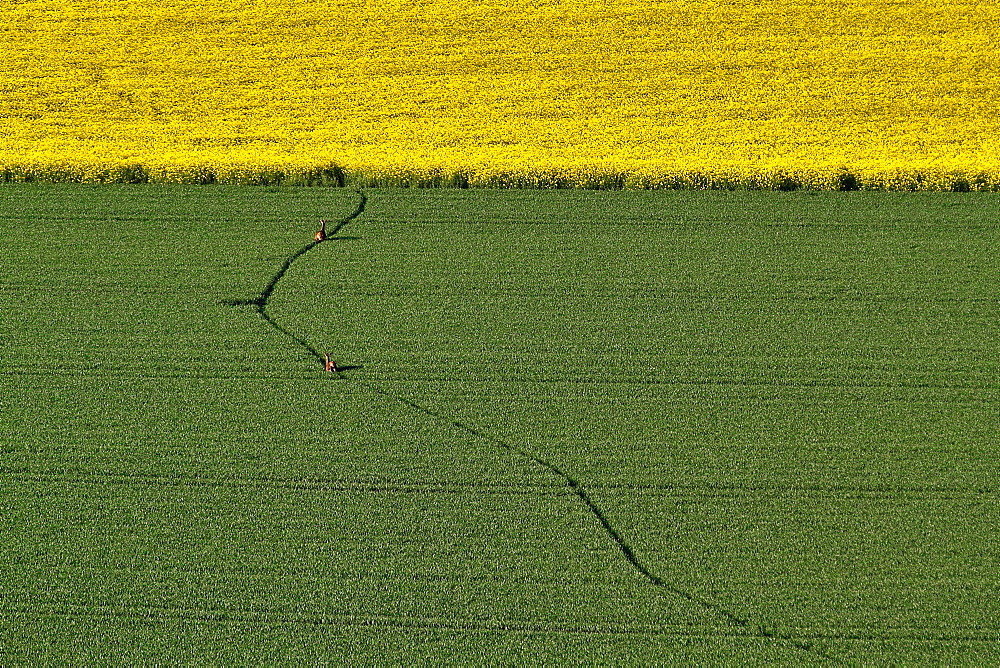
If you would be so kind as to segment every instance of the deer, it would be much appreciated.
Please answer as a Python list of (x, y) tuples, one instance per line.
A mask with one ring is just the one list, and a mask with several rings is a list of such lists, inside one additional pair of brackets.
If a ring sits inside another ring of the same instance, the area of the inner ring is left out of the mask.
[(325, 220), (321, 220), (321, 227), (314, 236), (314, 238), (317, 243), (326, 240), (327, 237), (325, 229)]
[(325, 371), (333, 373), (337, 373), (337, 369), (335, 361), (331, 360), (328, 353), (324, 353), (325, 361)]

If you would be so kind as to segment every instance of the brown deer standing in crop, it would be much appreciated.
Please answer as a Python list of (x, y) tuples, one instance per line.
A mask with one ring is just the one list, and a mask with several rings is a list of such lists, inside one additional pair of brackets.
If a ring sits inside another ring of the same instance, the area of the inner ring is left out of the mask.
[(321, 220), (321, 226), (320, 230), (315, 233), (314, 238), (316, 242), (320, 242), (325, 241), (327, 237), (325, 229), (325, 220)]
[(325, 371), (334, 373), (338, 372), (335, 361), (331, 360), (328, 353), (324, 353), (325, 361)]

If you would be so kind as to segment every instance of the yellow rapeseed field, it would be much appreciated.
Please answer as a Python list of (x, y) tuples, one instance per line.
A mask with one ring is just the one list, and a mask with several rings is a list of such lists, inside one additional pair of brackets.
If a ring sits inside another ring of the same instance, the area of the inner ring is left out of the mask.
[(834, 3), (829, 0), (406, 0), (286, 0), (282, 2), (196, 0), (0, 0), (0, 116), (0, 173), (7, 179), (218, 181), (241, 182), (343, 180), (358, 182), (669, 187), (819, 187), (1000, 189), (1000, 3), (885, 0)]

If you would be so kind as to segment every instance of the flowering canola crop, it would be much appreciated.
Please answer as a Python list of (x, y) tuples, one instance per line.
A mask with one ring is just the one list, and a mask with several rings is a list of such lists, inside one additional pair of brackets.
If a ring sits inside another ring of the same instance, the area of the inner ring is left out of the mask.
[(1000, 189), (1000, 55), (1000, 5), (977, 2), (781, 0), (473, 0), (320, 0), (252, 1), (0, 0), (0, 172), (7, 179), (275, 182), (327, 182), (616, 187), (814, 187), (819, 188)]

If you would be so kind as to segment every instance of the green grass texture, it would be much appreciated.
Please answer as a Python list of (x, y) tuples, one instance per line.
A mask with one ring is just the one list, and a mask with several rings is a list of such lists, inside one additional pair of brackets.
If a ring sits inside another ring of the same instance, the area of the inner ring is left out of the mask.
[[(342, 221), (359, 208), (359, 193), (346, 189), (207, 186), (5, 184), (0, 190), (0, 663), (700, 664), (1000, 664), (1000, 503), (1000, 197), (981, 193), (558, 191), (368, 189), (363, 209), (323, 244), (310, 243), (320, 219)], [(325, 373), (321, 353), (329, 353), (345, 371)]]

